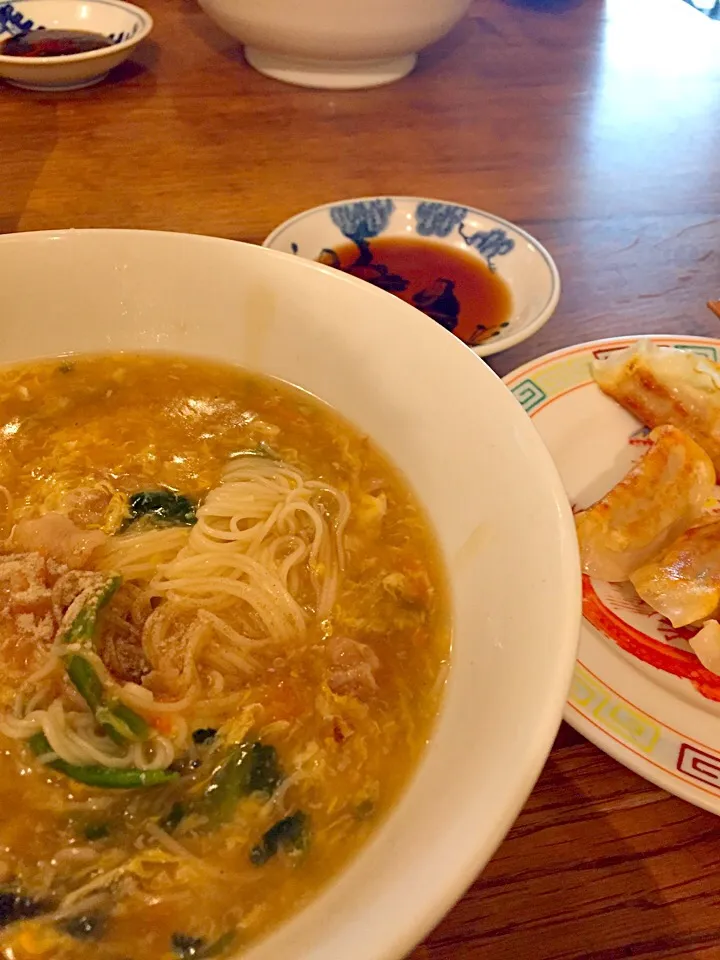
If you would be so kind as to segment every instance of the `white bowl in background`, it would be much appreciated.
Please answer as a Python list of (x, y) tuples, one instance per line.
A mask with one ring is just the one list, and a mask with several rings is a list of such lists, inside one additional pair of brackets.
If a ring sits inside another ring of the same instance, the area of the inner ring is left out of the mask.
[(372, 243), (374, 238), (402, 237), (425, 238), (480, 257), (508, 284), (512, 298), (511, 311), (508, 320), (477, 345), (469, 344), (477, 355), (487, 356), (512, 347), (534, 335), (551, 317), (558, 303), (561, 287), (558, 270), (550, 254), (538, 241), (520, 227), (496, 215), (464, 205), (417, 197), (383, 196), (342, 200), (303, 211), (275, 228), (264, 241), (264, 246), (312, 259), (332, 253), (337, 246), (358, 239)]
[(44, 58), (26, 58), (0, 55), (0, 76), (12, 85), (26, 89), (47, 92), (61, 92), (83, 88), (97, 83), (106, 77), (109, 71), (123, 62), (137, 45), (150, 34), (153, 27), (152, 17), (143, 9), (122, 0), (14, 0), (7, 2), (0, 1), (0, 42), (27, 31), (44, 28), (84, 30), (104, 35), (114, 42), (110, 46), (84, 53)]
[(452, 662), (444, 702), (426, 752), (399, 803), (356, 858), (306, 908), (248, 951), (246, 960), (397, 960), (431, 928), (485, 865), (519, 811), (543, 765), (560, 720), (574, 663), (580, 616), (580, 577), (574, 524), (562, 485), (547, 451), (516, 399), (478, 357), (413, 308), (360, 280), (311, 261), (255, 246), (198, 236), (132, 231), (89, 230), (0, 236), (0, 256), (6, 276), (14, 278), (3, 292), (0, 362), (81, 351), (163, 350), (231, 361), (294, 383), (318, 395), (369, 434), (405, 473), (428, 512), (448, 568), (454, 628)]
[(346, 89), (376, 86), (397, 80), (412, 71), (417, 59), (417, 52), (448, 33), (467, 11), (471, 0), (301, 0), (199, 0), (200, 6), (218, 25), (245, 45), (246, 60), (259, 72), (285, 82), (309, 87)]

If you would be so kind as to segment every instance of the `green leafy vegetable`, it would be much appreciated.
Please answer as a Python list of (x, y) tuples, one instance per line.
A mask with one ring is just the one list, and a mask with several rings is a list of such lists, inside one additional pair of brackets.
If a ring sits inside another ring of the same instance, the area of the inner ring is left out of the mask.
[[(105, 789), (128, 789), (152, 787), (172, 782), (178, 778), (178, 774), (163, 770), (142, 770), (135, 768), (108, 768), (100, 765), (84, 766), (70, 764), (59, 758), (48, 763), (47, 766), (65, 775), (69, 778), (87, 785)], [(28, 744), (35, 755), (40, 756), (53, 753), (51, 745), (43, 733), (36, 733), (28, 740)]]
[(205, 944), (204, 938), (200, 937), (195, 937), (181, 933), (174, 933), (171, 938), (171, 947), (173, 954), (182, 960), (193, 960), (201, 955), (201, 951)]
[(178, 801), (173, 804), (169, 812), (159, 821), (159, 825), (166, 831), (171, 832), (177, 827), (184, 817), (186, 813), (185, 805)]
[(195, 937), (182, 933), (174, 933), (171, 938), (171, 947), (173, 954), (181, 960), (203, 960), (218, 956), (229, 946), (235, 938), (235, 931), (228, 931), (213, 942), (208, 945), (203, 937)]
[(355, 808), (354, 814), (357, 820), (362, 821), (370, 819), (375, 814), (375, 803), (370, 799), (368, 798), (361, 801)]
[(249, 786), (252, 763), (252, 745), (243, 743), (234, 747), (228, 756), (215, 771), (204, 795), (204, 808), (212, 824), (216, 825), (227, 821), (232, 818), (237, 802), (241, 797), (250, 794)]
[(112, 738), (117, 742), (124, 743), (128, 741), (133, 742), (141, 742), (147, 740), (150, 735), (150, 728), (147, 722), (130, 708), (118, 701), (113, 701), (104, 706), (100, 707), (96, 712), (97, 719)]
[(107, 838), (110, 834), (110, 826), (105, 822), (101, 822), (99, 823), (91, 823), (86, 825), (83, 831), (84, 838), (90, 841), (94, 841)]
[(193, 502), (188, 498), (170, 490), (140, 491), (129, 498), (130, 518), (126, 521), (125, 528), (142, 517), (148, 518), (153, 522), (160, 525), (193, 525), (197, 519)]
[(201, 812), (205, 813), (212, 824), (216, 825), (226, 822), (232, 818), (239, 799), (255, 792), (271, 795), (283, 778), (275, 748), (259, 742), (239, 744), (233, 747), (227, 757), (215, 770), (201, 802)]
[(14, 922), (35, 917), (47, 911), (51, 907), (44, 901), (35, 899), (11, 889), (0, 889), (0, 929)]
[(121, 578), (117, 576), (108, 578), (97, 593), (86, 602), (68, 627), (60, 637), (60, 642), (68, 644), (75, 643), (93, 643), (99, 614), (112, 597), (122, 582)]
[(65, 664), (68, 677), (90, 708), (95, 713), (101, 706), (104, 699), (104, 688), (94, 668), (86, 658), (80, 655), (74, 654), (65, 658)]
[[(150, 735), (150, 729), (144, 719), (124, 704), (115, 702), (107, 703), (102, 682), (95, 669), (88, 659), (80, 654), (73, 653), (64, 658), (66, 670), (72, 684), (90, 708), (108, 735), (118, 744), (147, 740)], [(110, 600), (122, 581), (120, 577), (109, 577), (99, 591), (86, 602), (60, 639), (64, 643), (79, 643), (90, 647), (94, 644), (98, 618), (102, 609)]]
[(83, 655), (73, 654), (64, 659), (69, 678), (95, 715), (98, 721), (113, 740), (120, 745), (130, 742), (139, 742), (149, 739), (151, 729), (145, 720), (128, 707), (118, 701), (107, 702), (103, 685), (92, 664)]
[(192, 735), (193, 742), (198, 746), (214, 739), (217, 733), (217, 730), (213, 728), (201, 728), (194, 731)]
[(254, 865), (259, 866), (266, 864), (281, 848), (289, 852), (302, 852), (306, 850), (309, 842), (309, 825), (307, 815), (301, 811), (296, 812), (278, 821), (265, 832), (259, 844), (253, 847), (250, 853), (250, 860)]
[(272, 746), (263, 744), (256, 741), (252, 746), (251, 765), (249, 783), (249, 793), (259, 792), (270, 796), (277, 788), (284, 778), (279, 762), (276, 749)]
[[(108, 701), (102, 682), (91, 662), (83, 654), (69, 653), (64, 659), (68, 677), (88, 705), (97, 720), (114, 742), (122, 745), (149, 739), (150, 730), (146, 720), (126, 706), (115, 700)], [(70, 764), (58, 757), (47, 765), (76, 781), (106, 789), (127, 789), (156, 786), (177, 779), (177, 774), (161, 770), (145, 771), (133, 768), (113, 769), (98, 765), (83, 766)], [(78, 613), (60, 637), (60, 642), (67, 644), (78, 644), (89, 649), (94, 643), (99, 614), (121, 584), (121, 577), (109, 577), (93, 595), (83, 603)], [(34, 753), (39, 756), (53, 752), (44, 733), (37, 733), (27, 741)]]
[(96, 940), (101, 938), (103, 934), (106, 921), (105, 915), (97, 914), (85, 914), (72, 918), (59, 925), (61, 929), (72, 937), (79, 940)]
[[(136, 742), (148, 739), (151, 730), (145, 720), (129, 708), (118, 702), (107, 703), (103, 685), (96, 671), (88, 659), (80, 654), (70, 654), (64, 660), (69, 678), (107, 733), (117, 743), (122, 745), (128, 742)], [(90, 646), (94, 644), (99, 613), (110, 600), (121, 583), (121, 577), (110, 577), (96, 594), (87, 601), (62, 636), (61, 641), (67, 643), (78, 643)]]

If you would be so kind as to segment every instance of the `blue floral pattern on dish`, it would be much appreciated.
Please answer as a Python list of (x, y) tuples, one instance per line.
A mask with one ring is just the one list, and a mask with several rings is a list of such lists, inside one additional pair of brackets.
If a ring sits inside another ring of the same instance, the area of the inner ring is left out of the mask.
[(14, 35), (18, 35), (27, 32), (35, 27), (34, 21), (30, 19), (24, 20), (23, 14), (19, 11), (10, 3), (4, 3), (0, 8), (0, 34), (7, 33)]
[(468, 213), (468, 208), (456, 205), (430, 201), (420, 201), (415, 210), (416, 232), (421, 236), (447, 238), (456, 229), (467, 245), (471, 247), (486, 260), (490, 268), (494, 269), (492, 258), (505, 255), (511, 252), (515, 244), (503, 229), (496, 228), (486, 231), (476, 231), (470, 235), (466, 234), (464, 220)]
[(436, 236), (443, 238), (447, 237), (455, 228), (460, 226), (468, 212), (466, 208), (455, 205), (424, 201), (419, 203), (415, 211), (416, 231), (419, 235), (427, 237)]
[(464, 231), (462, 223), (457, 230), (468, 245), (474, 249), (490, 263), (494, 257), (506, 255), (512, 251), (515, 245), (514, 240), (508, 237), (505, 231), (497, 228), (487, 231), (477, 231), (469, 236)]
[[(7, 33), (12, 36), (16, 36), (32, 30), (43, 30), (47, 28), (29, 18), (24, 20), (23, 15), (12, 3), (7, 2), (0, 5), (0, 35)], [(143, 22), (141, 18), (134, 15), (136, 19), (132, 29), (111, 33), (106, 36), (114, 44), (118, 44), (133, 38), (139, 31)], [(44, 84), (51, 88), (61, 88), (66, 85)], [(111, 3), (105, 5), (113, 7), (118, 5)], [(97, 4), (100, 0), (94, 0)]]
[(355, 242), (368, 240), (379, 235), (386, 230), (395, 207), (392, 199), (386, 198), (333, 206), (330, 210), (331, 219), (345, 237)]
[(127, 31), (115, 33), (111, 33), (107, 35), (109, 40), (111, 40), (114, 44), (118, 44), (130, 39), (135, 36), (139, 29), (139, 25), (137, 23), (131, 31)]

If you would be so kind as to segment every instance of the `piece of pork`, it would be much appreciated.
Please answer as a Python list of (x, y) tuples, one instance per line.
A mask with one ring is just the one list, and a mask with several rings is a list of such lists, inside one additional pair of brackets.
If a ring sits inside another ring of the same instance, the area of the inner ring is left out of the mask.
[(10, 538), (9, 544), (15, 551), (36, 552), (45, 557), (50, 557), (72, 569), (80, 569), (86, 565), (93, 552), (106, 542), (106, 535), (98, 530), (84, 530), (78, 527), (67, 517), (58, 513), (48, 513), (39, 518), (22, 520), (15, 527)]
[(106, 632), (100, 636), (98, 647), (98, 652), (105, 665), (115, 678), (124, 682), (142, 683), (143, 677), (150, 671), (150, 666), (144, 653), (140, 635), (136, 632), (123, 633)]
[(330, 666), (327, 678), (327, 685), (333, 693), (342, 696), (353, 696), (361, 700), (368, 699), (377, 688), (375, 673), (380, 664), (375, 652), (366, 644), (344, 637), (334, 637), (329, 641), (328, 648)]

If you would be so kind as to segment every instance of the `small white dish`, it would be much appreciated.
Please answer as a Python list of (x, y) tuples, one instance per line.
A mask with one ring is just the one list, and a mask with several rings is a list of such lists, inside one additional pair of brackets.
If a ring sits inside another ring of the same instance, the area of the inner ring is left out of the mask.
[[(377, 237), (412, 237), (445, 244), (479, 257), (508, 284), (512, 300), (509, 316), (499, 327), (479, 332), (463, 323), (462, 305), (455, 300), (460, 311), (450, 321), (441, 323), (481, 356), (488, 356), (509, 348), (529, 338), (547, 322), (556, 308), (561, 288), (558, 270), (548, 251), (527, 232), (503, 218), (463, 205), (416, 197), (385, 196), (344, 200), (309, 209), (282, 223), (267, 236), (264, 246), (316, 260), (322, 255), (323, 262), (329, 262), (335, 249), (350, 242), (371, 242)], [(442, 292), (443, 299), (447, 294), (446, 285)]]
[(0, 43), (12, 37), (32, 30), (49, 29), (81, 30), (104, 35), (113, 42), (111, 46), (83, 53), (50, 57), (21, 57), (0, 55), (0, 76), (12, 85), (25, 89), (46, 92), (62, 92), (88, 87), (104, 79), (110, 70), (122, 63), (139, 43), (149, 35), (153, 27), (152, 17), (143, 9), (122, 0), (15, 0), (8, 2), (0, 1)]
[[(612, 757), (665, 790), (704, 809), (720, 815), (720, 678), (703, 669), (687, 644), (688, 628), (675, 629), (642, 601), (628, 585), (602, 582), (583, 577), (583, 618), (577, 664), (564, 715), (567, 722)], [(555, 460), (573, 507), (586, 508), (618, 481), (646, 448), (646, 429), (618, 404), (601, 392), (591, 375), (590, 364), (596, 358), (636, 343), (637, 337), (625, 337), (569, 347), (535, 360), (508, 375), (504, 380), (533, 421)], [(670, 349), (692, 351), (715, 361), (720, 360), (720, 340), (697, 337), (652, 336), (652, 341)]]

